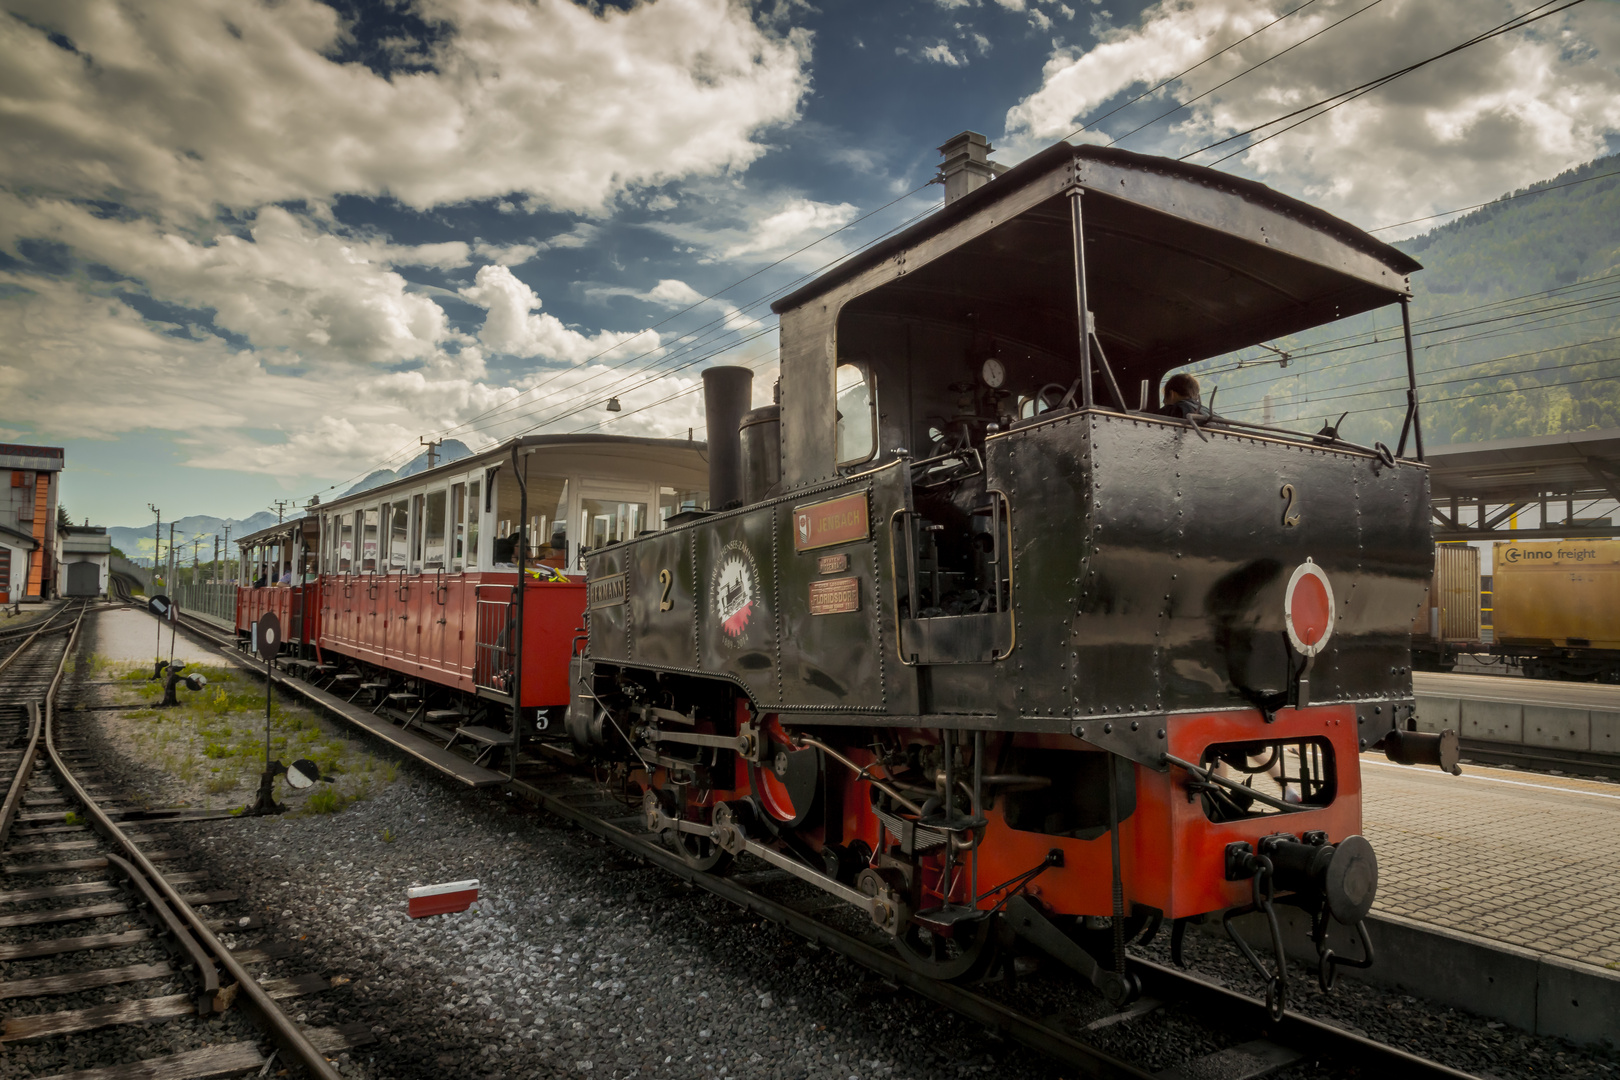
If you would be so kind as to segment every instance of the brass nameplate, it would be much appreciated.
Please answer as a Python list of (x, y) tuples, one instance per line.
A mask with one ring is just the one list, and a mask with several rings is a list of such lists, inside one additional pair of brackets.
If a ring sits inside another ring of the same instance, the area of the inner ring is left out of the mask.
[(823, 556), (818, 559), (818, 574), (823, 575), (846, 572), (849, 567), (849, 557), (847, 553), (836, 554)]
[(859, 577), (848, 577), (809, 583), (809, 605), (811, 614), (818, 615), (858, 611), (860, 607)]
[(869, 521), (867, 495), (863, 492), (794, 509), (794, 549), (799, 552), (841, 543), (867, 540), (869, 533)]
[(624, 604), (626, 595), (626, 576), (621, 573), (607, 577), (590, 581), (588, 586), (589, 608), (600, 609)]

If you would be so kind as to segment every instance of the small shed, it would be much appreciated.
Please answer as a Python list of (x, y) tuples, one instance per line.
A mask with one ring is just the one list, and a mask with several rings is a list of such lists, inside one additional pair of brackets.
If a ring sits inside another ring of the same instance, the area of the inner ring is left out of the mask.
[(57, 595), (64, 597), (94, 597), (107, 595), (109, 584), (111, 541), (104, 526), (63, 526), (56, 531), (56, 541)]

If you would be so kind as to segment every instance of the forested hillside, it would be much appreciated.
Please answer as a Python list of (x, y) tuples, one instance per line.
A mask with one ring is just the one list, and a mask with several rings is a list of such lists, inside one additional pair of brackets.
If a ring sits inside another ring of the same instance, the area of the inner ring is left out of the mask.
[[(1620, 426), (1620, 156), (1611, 156), (1559, 175), (1398, 245), (1426, 266), (1414, 276), (1413, 320), (1425, 444), (1436, 445)], [(1242, 419), (1315, 427), (1348, 411), (1341, 434), (1352, 441), (1397, 443), (1404, 411), (1405, 371), (1398, 309), (1392, 307), (1272, 344), (1288, 354), (1286, 366), (1275, 351), (1256, 349), (1200, 364), (1207, 391), (1218, 385), (1216, 412)]]

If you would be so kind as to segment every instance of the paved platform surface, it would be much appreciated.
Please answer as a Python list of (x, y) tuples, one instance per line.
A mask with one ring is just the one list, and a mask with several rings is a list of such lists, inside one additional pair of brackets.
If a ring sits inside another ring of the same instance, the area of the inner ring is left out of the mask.
[(1460, 778), (1430, 768), (1397, 766), (1377, 754), (1362, 755), (1364, 832), (1377, 851), (1381, 876), (1375, 913), (1389, 914), (1620, 971), (1620, 784), (1468, 765)]
[(1412, 677), (1416, 694), (1512, 703), (1620, 712), (1620, 685), (1525, 679), (1509, 676), (1414, 672)]

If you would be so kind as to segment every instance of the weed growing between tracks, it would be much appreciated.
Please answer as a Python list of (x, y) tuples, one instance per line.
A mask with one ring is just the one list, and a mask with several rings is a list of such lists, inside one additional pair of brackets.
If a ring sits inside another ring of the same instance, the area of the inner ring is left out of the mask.
[[(179, 707), (161, 708), (162, 682), (149, 679), (150, 667), (132, 667), (92, 655), (87, 666), (108, 680), (109, 704), (128, 706), (125, 710), (102, 713), (108, 735), (138, 761), (159, 768), (178, 780), (178, 796), (188, 803), (220, 808), (254, 802), (265, 761), (265, 693), (263, 680), (234, 668), (193, 665), (185, 673), (203, 673), (209, 682), (200, 692), (178, 689)], [(272, 698), (270, 721), (270, 756), (286, 765), (303, 758), (315, 762), (325, 780), (304, 791), (292, 791), (281, 777), (276, 780), (276, 798), (294, 810), (310, 814), (331, 814), (372, 795), (397, 778), (398, 768), (394, 762), (381, 761), (303, 707), (287, 702), (279, 691)]]

